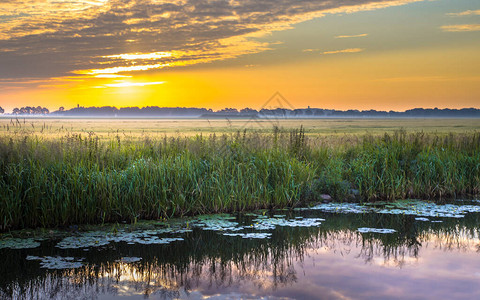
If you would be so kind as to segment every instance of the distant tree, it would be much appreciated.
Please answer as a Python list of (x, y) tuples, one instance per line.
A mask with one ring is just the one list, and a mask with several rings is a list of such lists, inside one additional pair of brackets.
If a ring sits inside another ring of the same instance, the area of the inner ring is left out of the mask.
[(62, 105), (61, 107), (59, 107), (58, 111), (63, 112), (65, 111), (65, 109)]
[(18, 108), (14, 108), (12, 113), (16, 115), (21, 115), (40, 114), (49, 114), (49, 110), (47, 108), (39, 106), (38, 107), (34, 107), (26, 106), (27, 107)]
[(4, 110), (1, 106), (0, 108), (0, 114), (3, 114), (4, 112)]
[(238, 110), (234, 108), (225, 108), (219, 111), (217, 112), (222, 113), (238, 113)]
[(248, 108), (241, 109), (240, 112), (241, 113), (245, 114), (249, 114), (258, 113), (258, 111), (254, 109), (250, 108), (246, 107)]

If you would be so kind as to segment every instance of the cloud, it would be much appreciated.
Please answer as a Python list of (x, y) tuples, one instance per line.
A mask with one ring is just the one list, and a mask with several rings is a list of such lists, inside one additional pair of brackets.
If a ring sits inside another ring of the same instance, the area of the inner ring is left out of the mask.
[(332, 51), (328, 51), (321, 53), (324, 54), (332, 54), (349, 53), (356, 53), (364, 51), (364, 49), (360, 48), (351, 48), (347, 49), (337, 50)]
[(168, 64), (155, 64), (151, 65), (141, 65), (123, 66), (115, 67), (100, 69), (85, 70), (77, 71), (73, 71), (74, 73), (84, 75), (94, 75), (94, 77), (98, 77), (98, 75), (102, 75), (105, 76), (105, 74), (114, 74), (122, 72), (143, 71), (154, 69), (160, 69), (168, 66)]
[(480, 31), (480, 24), (460, 24), (456, 25), (449, 25), (441, 26), (441, 29), (446, 32), (463, 32)]
[(366, 49), (360, 48), (349, 48), (347, 49), (336, 50), (328, 51), (323, 51), (323, 53), (321, 49), (305, 49), (301, 51), (304, 52), (320, 52), (320, 54), (327, 55), (332, 54), (351, 53), (356, 53), (364, 51)]
[(167, 57), (171, 57), (173, 53), (165, 52), (156, 52), (152, 53), (137, 53), (125, 54), (113, 55), (103, 56), (103, 58), (114, 58), (126, 60), (150, 60), (161, 59)]
[(349, 35), (343, 35), (335, 36), (335, 38), (350, 38), (365, 37), (369, 35), (365, 33), (365, 34)]
[(129, 78), (133, 76), (130, 76), (124, 75), (112, 74), (97, 74), (99, 75), (94, 75), (95, 78)]
[(161, 82), (122, 82), (110, 84), (106, 84), (103, 86), (110, 87), (140, 87), (154, 85), (158, 85), (166, 83), (163, 81), (159, 81)]
[(448, 16), (465, 16), (480, 15), (480, 10), (469, 10), (465, 11), (456, 13), (447, 13)]
[(272, 49), (272, 43), (261, 42), (258, 38), (275, 31), (291, 28), (294, 24), (329, 14), (352, 13), (408, 4), (424, 0), (280, 0), (117, 0), (77, 0), (61, 1), (27, 0), (20, 1), (3, 0), (0, 10), (0, 78), (49, 78), (74, 74), (82, 76), (114, 75), (193, 65), (234, 58), (243, 55), (262, 52)]

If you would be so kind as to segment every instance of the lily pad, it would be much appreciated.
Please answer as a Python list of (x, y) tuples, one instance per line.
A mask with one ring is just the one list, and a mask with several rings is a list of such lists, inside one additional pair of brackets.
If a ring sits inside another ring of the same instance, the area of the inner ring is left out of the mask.
[(261, 218), (253, 219), (253, 227), (258, 230), (268, 230), (275, 229), (276, 226), (297, 227), (309, 227), (318, 226), (322, 224), (320, 223), (326, 219), (316, 218), (292, 219), (269, 218), (265, 219)]
[(79, 234), (79, 235), (67, 237), (62, 240), (55, 246), (62, 249), (67, 249), (86, 248), (106, 246), (112, 242), (125, 242), (129, 244), (167, 244), (176, 241), (180, 241), (184, 238), (173, 237), (175, 238), (165, 237), (161, 238), (157, 235), (169, 232), (177, 232), (161, 229), (157, 230), (149, 230), (129, 232), (123, 231), (119, 231), (114, 234), (112, 233), (107, 233), (100, 231), (84, 232)]
[(41, 268), (52, 269), (68, 269), (79, 268), (83, 266), (82, 259), (76, 259), (73, 257), (66, 257), (54, 256), (56, 257), (48, 256), (41, 257), (35, 256), (27, 256), (26, 259), (29, 260), (39, 260), (40, 262), (40, 266)]
[(322, 204), (309, 208), (305, 208), (301, 210), (320, 210), (325, 212), (342, 213), (363, 213), (374, 212), (382, 214), (397, 214), (412, 215), (420, 217), (435, 217), (458, 218), (463, 218), (468, 213), (476, 213), (480, 212), (480, 205), (453, 205), (455, 204), (438, 205), (434, 203), (423, 201), (402, 201), (404, 202), (393, 203), (396, 208), (378, 208), (371, 205), (362, 205), (354, 203), (334, 203)]
[(218, 215), (207, 215), (198, 217), (196, 220), (192, 221), (192, 226), (200, 227), (204, 230), (221, 231), (235, 231), (242, 230), (244, 227), (238, 227), (239, 224), (237, 222), (229, 221), (235, 219), (232, 215), (220, 214)]
[(143, 259), (139, 257), (123, 257), (120, 259), (115, 261), (117, 262), (128, 263), (133, 263), (138, 262)]
[(365, 228), (358, 228), (358, 230), (356, 231), (363, 233), (379, 233), (384, 234), (393, 233), (397, 231), (393, 229), (375, 228), (369, 228), (363, 227)]
[(241, 237), (245, 239), (250, 239), (252, 238), (257, 239), (261, 239), (270, 238), (272, 234), (270, 233), (223, 233), (223, 235), (228, 236), (237, 236)]
[(8, 239), (0, 240), (0, 249), (8, 248), (13, 249), (27, 249), (36, 248), (40, 246), (40, 242), (33, 238), (10, 238)]

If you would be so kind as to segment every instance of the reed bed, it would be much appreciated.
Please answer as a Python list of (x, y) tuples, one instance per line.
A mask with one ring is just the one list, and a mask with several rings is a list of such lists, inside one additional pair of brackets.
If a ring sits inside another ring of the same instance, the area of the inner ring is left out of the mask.
[(440, 135), (399, 131), (381, 136), (360, 135), (338, 137), (337, 143), (305, 135), (304, 129), (282, 130), (276, 127), (271, 132), (239, 131), (234, 133), (154, 138), (146, 136), (141, 140), (118, 135), (107, 139), (100, 139), (92, 132), (85, 134), (69, 134), (53, 139), (40, 135), (0, 135), (0, 223), (2, 231), (16, 228), (65, 226), (75, 224), (132, 221), (140, 219), (155, 219), (207, 213), (241, 211), (265, 208), (293, 207), (321, 200), (320, 194), (329, 194), (339, 201), (370, 201), (412, 198), (440, 200), (450, 197), (471, 196), (480, 194), (480, 134), (475, 132), (462, 134)]

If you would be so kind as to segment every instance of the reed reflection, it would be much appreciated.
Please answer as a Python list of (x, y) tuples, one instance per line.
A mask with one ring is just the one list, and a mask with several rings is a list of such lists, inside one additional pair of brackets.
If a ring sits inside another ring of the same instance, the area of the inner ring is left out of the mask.
[[(445, 219), (443, 223), (419, 222), (408, 216), (390, 216), (370, 214), (348, 215), (323, 214), (327, 220), (320, 227), (300, 228), (278, 227), (269, 239), (247, 239), (225, 236), (215, 232), (198, 229), (186, 234), (183, 241), (165, 245), (131, 245), (120, 243), (86, 252), (81, 250), (60, 250), (52, 247), (53, 243), (45, 243), (40, 250), (2, 250), (2, 270), (12, 270), (2, 275), (0, 298), (28, 299), (73, 298), (101, 298), (113, 296), (149, 297), (165, 299), (184, 298), (197, 295), (204, 296), (240, 292), (252, 295), (292, 288), (304, 279), (303, 272), (317, 271), (315, 263), (328, 264), (328, 261), (339, 257), (360, 264), (400, 269), (409, 265), (422, 264), (422, 260), (429, 256), (440, 255), (445, 252), (458, 253), (459, 260), (464, 255), (476, 255), (480, 250), (480, 244), (478, 228), (478, 216), (470, 215), (463, 219)], [(27, 255), (53, 255), (85, 257), (86, 265), (78, 269), (56, 270), (38, 269), (38, 262), (24, 260)], [(394, 228), (398, 231), (393, 234), (359, 233), (356, 228), (367, 226), (379, 228)], [(142, 258), (138, 262), (126, 263), (119, 259), (123, 257), (135, 257)], [(331, 277), (340, 277), (349, 271), (339, 268)], [(320, 282), (320, 277), (311, 280)]]

